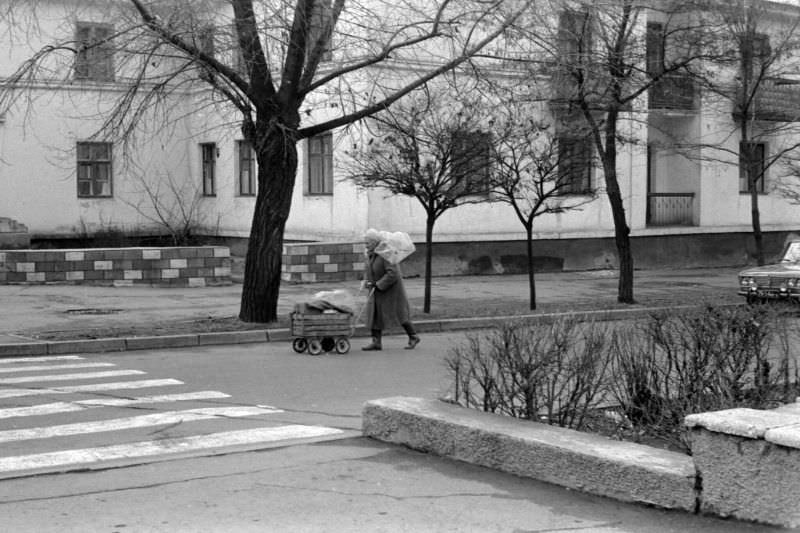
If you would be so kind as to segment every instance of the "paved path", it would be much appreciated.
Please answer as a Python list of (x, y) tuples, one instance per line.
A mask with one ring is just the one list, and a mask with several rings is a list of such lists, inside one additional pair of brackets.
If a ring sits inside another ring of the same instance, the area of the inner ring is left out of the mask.
[[(93, 328), (129, 326), (135, 324), (156, 326), (168, 321), (234, 317), (238, 315), (242, 285), (234, 284), (226, 287), (187, 288), (103, 287), (72, 285), (0, 285), (0, 344), (19, 343), (42, 331), (86, 330)], [(431, 284), (434, 315), (447, 316), (450, 309), (476, 307), (475, 315), (492, 315), (495, 309), (500, 313), (512, 304), (524, 310), (529, 300), (528, 281), (525, 275), (436, 277)], [(737, 279), (735, 267), (714, 269), (659, 270), (637, 271), (635, 277), (635, 295), (641, 305), (673, 305), (677, 302), (698, 303), (705, 298), (736, 300)], [(619, 307), (616, 301), (618, 278), (613, 270), (536, 274), (537, 307), (564, 310), (577, 303), (590, 304), (596, 307)], [(364, 300), (356, 282), (325, 284), (282, 284), (278, 314), (288, 314), (295, 303), (310, 300), (316, 292), (327, 290), (347, 290), (360, 302)], [(416, 321), (427, 317), (421, 313), (424, 290), (423, 279), (414, 278), (405, 280)]]

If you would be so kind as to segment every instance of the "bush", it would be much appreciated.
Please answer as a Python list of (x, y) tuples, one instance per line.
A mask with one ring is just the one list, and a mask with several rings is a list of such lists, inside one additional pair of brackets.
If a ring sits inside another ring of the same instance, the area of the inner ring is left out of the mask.
[(605, 326), (594, 322), (583, 323), (574, 317), (560, 318), (551, 324), (513, 322), (498, 327), (483, 335), (468, 334), (466, 344), (454, 348), (445, 361), (453, 377), (453, 401), (463, 405), (525, 419), (542, 421), (564, 427), (582, 428), (587, 412), (599, 407), (602, 392), (606, 387), (609, 358), (603, 355), (607, 347), (607, 334)]
[(769, 408), (791, 400), (797, 395), (798, 371), (792, 351), (797, 333), (789, 326), (793, 312), (778, 306), (742, 306), (720, 308), (709, 307), (693, 312), (655, 314), (638, 322), (611, 325), (580, 321), (574, 317), (561, 318), (549, 323), (512, 323), (500, 326), (481, 336), (470, 334), (465, 344), (454, 348), (446, 360), (452, 379), (452, 399), (460, 405), (581, 430), (602, 428), (604, 434), (636, 441), (657, 440), (665, 446), (690, 452), (683, 420), (687, 414), (738, 407)]

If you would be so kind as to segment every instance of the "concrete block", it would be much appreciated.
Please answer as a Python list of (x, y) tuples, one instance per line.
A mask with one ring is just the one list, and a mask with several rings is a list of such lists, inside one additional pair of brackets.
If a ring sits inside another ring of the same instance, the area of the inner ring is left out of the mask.
[(124, 270), (124, 279), (127, 280), (143, 279), (143, 272), (140, 270)]
[(149, 260), (161, 260), (161, 250), (157, 249), (142, 249), (142, 259)]
[(171, 259), (170, 262), (170, 267), (171, 269), (175, 269), (186, 268), (188, 265), (187, 259), (183, 258), (179, 259)]
[(698, 471), (702, 478), (701, 511), (722, 516), (792, 528), (800, 526), (800, 467), (800, 450), (782, 446), (760, 439), (716, 432), (696, 425), (691, 431), (693, 457)]
[(112, 261), (108, 260), (95, 260), (93, 264), (94, 270), (101, 271), (106, 271), (112, 269)]
[(171, 269), (167, 268), (168, 269), (162, 269), (161, 274), (161, 278), (164, 279), (175, 279), (179, 277), (179, 270), (175, 269)]
[(697, 503), (695, 471), (691, 456), (627, 442), (611, 440), (600, 436), (476, 411), (437, 401), (416, 398), (396, 397), (367, 402), (362, 410), (363, 433), (367, 436), (506, 472), (624, 501), (644, 503), (660, 507), (693, 511)]
[(26, 273), (30, 273), (35, 272), (35, 262), (16, 262), (16, 272), (22, 273), (22, 272)]
[(189, 334), (187, 335), (153, 336), (145, 337), (133, 337), (125, 339), (126, 350), (152, 349), (198, 346), (198, 336), (195, 334)]
[(193, 288), (206, 287), (206, 281), (204, 277), (188, 277), (187, 280), (187, 286)]
[(84, 272), (82, 271), (68, 271), (64, 274), (66, 274), (66, 281), (83, 281), (84, 279)]
[(53, 355), (60, 354), (117, 352), (126, 350), (125, 339), (119, 338), (108, 338), (106, 339), (91, 339), (71, 341), (58, 341), (47, 343), (47, 353)]
[(34, 283), (42, 283), (46, 281), (45, 274), (44, 272), (26, 272), (26, 281)]
[(230, 257), (230, 249), (226, 247), (215, 247), (213, 251), (213, 256), (216, 257)]
[(685, 425), (690, 428), (702, 427), (710, 431), (754, 439), (763, 438), (766, 432), (771, 429), (791, 425), (800, 424), (800, 414), (783, 411), (768, 411), (745, 408), (734, 408), (725, 410), (688, 415), (685, 420)]
[(71, 251), (65, 253), (65, 261), (84, 261), (85, 257), (85, 252), (81, 251)]

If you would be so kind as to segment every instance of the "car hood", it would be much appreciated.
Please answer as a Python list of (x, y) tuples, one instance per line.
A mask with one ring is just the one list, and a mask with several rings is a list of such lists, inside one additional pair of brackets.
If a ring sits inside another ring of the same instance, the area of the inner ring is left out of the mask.
[(739, 276), (765, 276), (787, 274), (791, 274), (800, 277), (800, 264), (796, 263), (783, 263), (779, 264), (776, 264), (754, 267), (743, 270), (739, 273)]

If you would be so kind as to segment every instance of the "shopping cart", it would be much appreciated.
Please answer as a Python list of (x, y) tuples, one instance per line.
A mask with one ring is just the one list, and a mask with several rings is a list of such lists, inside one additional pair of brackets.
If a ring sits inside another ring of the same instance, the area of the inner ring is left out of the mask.
[(329, 352), (334, 351), (342, 355), (349, 351), (351, 345), (349, 339), (354, 333), (354, 313), (329, 310), (321, 312), (304, 312), (297, 310), (291, 313), (291, 333), (294, 338), (292, 346), (296, 353), (307, 352), (312, 355), (318, 355), (323, 352)]

